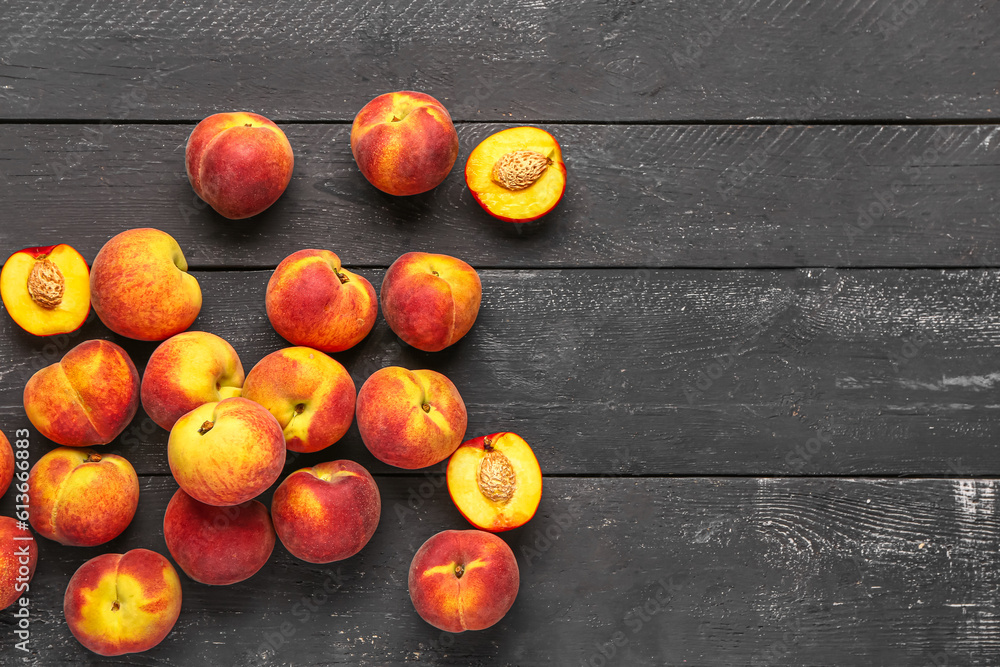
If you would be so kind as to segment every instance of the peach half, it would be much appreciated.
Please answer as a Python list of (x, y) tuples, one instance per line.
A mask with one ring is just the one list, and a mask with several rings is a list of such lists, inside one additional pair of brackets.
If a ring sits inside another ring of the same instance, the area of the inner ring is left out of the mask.
[(480, 308), (482, 292), (481, 281), (476, 271), (464, 261), (447, 255), (418, 252), (408, 252), (396, 259), (387, 271), (381, 286), (382, 311), (391, 329), (406, 343), (420, 350), (430, 352), (439, 351), (453, 344), (466, 335), (475, 322)]
[(27, 332), (40, 336), (68, 333), (77, 330), (85, 321), (90, 311), (90, 292), (89, 269), (85, 260), (76, 250), (65, 244), (28, 248), (15, 253), (4, 263), (0, 276), (0, 297), (13, 320)]
[(135, 549), (122, 554), (111, 553), (100, 555), (84, 563), (70, 579), (64, 597), (64, 615), (71, 632), (86, 649), (103, 656), (114, 656), (145, 651), (157, 645), (169, 634), (180, 614), (182, 595), (180, 581), (175, 569), (164, 556), (146, 549)]
[(148, 341), (163, 340), (189, 328), (197, 317), (202, 306), (202, 294), (197, 280), (187, 272), (187, 262), (176, 240), (164, 232), (150, 228), (138, 228), (123, 232), (110, 239), (102, 248), (95, 259), (90, 274), (91, 301), (97, 315), (106, 326), (117, 334), (130, 338)]
[(311, 563), (327, 563), (346, 559), (358, 553), (371, 539), (379, 522), (381, 510), (380, 494), (375, 481), (364, 467), (352, 461), (337, 460), (298, 470), (287, 477), (275, 491), (271, 511), (275, 529), (281, 542), (293, 556)]
[(400, 196), (413, 195), (429, 191), (441, 183), (452, 169), (457, 158), (459, 146), (458, 137), (449, 113), (441, 103), (430, 95), (413, 91), (400, 91), (380, 95), (364, 106), (354, 119), (350, 137), (351, 150), (362, 173), (371, 184), (386, 193)]
[(129, 462), (120, 456), (109, 454), (100, 454), (92, 450), (65, 447), (55, 449), (42, 456), (34, 465), (29, 476), (29, 486), (31, 493), (29, 520), (33, 528), (42, 536), (68, 546), (95, 546), (107, 542), (121, 534), (131, 522), (138, 506), (139, 486), (137, 475)]
[(319, 451), (339, 441), (345, 434), (353, 421), (356, 401), (356, 389), (350, 375), (340, 363), (323, 353), (308, 347), (291, 347), (274, 352), (264, 357), (248, 374), (243, 389), (243, 396), (262, 405), (275, 417), (282, 428), (287, 450), (304, 453)]
[(1, 516), (0, 521), (0, 609), (5, 609), (21, 597), (31, 597), (26, 594), (37, 564), (38, 554), (37, 544), (31, 532), (20, 522), (11, 517)]
[(363, 277), (343, 269), (339, 257), (329, 250), (306, 249), (291, 254), (279, 264), (268, 282), (265, 299), (268, 318), (278, 334), (295, 345), (311, 347), (326, 352), (344, 351), (359, 342), (372, 330), (378, 310), (375, 292), (370, 282)]
[(423, 544), (414, 556), (409, 569), (408, 584), (411, 599), (417, 612), (426, 622), (443, 631), (454, 633), (488, 628), (501, 620), (514, 603), (519, 587), (519, 570), (513, 552), (503, 540), (491, 533), (475, 530), (447, 530), (434, 535)]
[(363, 385), (357, 400), (357, 425), (364, 444), (375, 457), (387, 464), (406, 469), (415, 469), (434, 465), (449, 457), (461, 443), (467, 427), (467, 413), (465, 405), (454, 384), (442, 374), (429, 370), (409, 370), (399, 367), (385, 367), (373, 373)]
[(564, 194), (567, 174), (558, 142), (547, 132), (536, 127), (525, 126), (505, 129), (483, 140), (471, 153), (465, 166), (465, 180), (474, 198), (490, 215), (508, 222), (521, 223), (533, 221), (543, 216), (555, 207)]
[(294, 164), (293, 151), (284, 133), (275, 123), (260, 115), (248, 112), (217, 113), (204, 119), (195, 128), (189, 137), (185, 152), (186, 171), (194, 192), (221, 215), (229, 219), (245, 219), (266, 210), (282, 195), (290, 181)]
[(244, 377), (244, 371), (238, 355), (229, 343), (217, 335), (199, 331), (187, 331), (176, 335), (161, 343), (151, 355), (144, 371), (141, 386), (141, 399), (143, 407), (152, 420), (162, 428), (169, 430), (180, 417), (201, 405), (240, 395)]
[(164, 518), (163, 531), (168, 550), (181, 569), (193, 580), (207, 585), (227, 585), (246, 580), (260, 570), (271, 555), (276, 539), (270, 516), (265, 506), (254, 500), (231, 507), (220, 507), (204, 504), (178, 489), (168, 504)]
[(446, 477), (449, 494), (462, 515), (477, 528), (493, 532), (509, 530), (523, 525), (533, 517), (538, 507), (542, 491), (542, 476), (537, 460), (528, 444), (515, 433), (502, 432), (469, 440), (463, 443), (450, 458)]
[(39, 370), (27, 381), (23, 394), (24, 408), (29, 419), (43, 436), (61, 445), (79, 447), (106, 444), (118, 436), (131, 420), (138, 408), (140, 383), (138, 372), (126, 352), (116, 344), (103, 340), (91, 340), (74, 347), (57, 363)]

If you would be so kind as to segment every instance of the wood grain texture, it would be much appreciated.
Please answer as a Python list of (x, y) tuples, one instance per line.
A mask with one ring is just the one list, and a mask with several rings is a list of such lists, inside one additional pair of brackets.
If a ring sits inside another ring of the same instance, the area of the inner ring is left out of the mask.
[[(371, 542), (358, 556), (332, 565), (311, 565), (292, 558), (279, 543), (264, 570), (245, 582), (228, 587), (207, 587), (182, 577), (184, 600), (179, 622), (163, 643), (148, 652), (103, 661), (87, 653), (71, 636), (62, 617), (62, 595), (71, 574), (89, 557), (141, 547), (167, 554), (160, 529), (166, 504), (176, 487), (171, 478), (143, 479), (137, 518), (121, 537), (102, 547), (80, 550), (40, 539), (40, 564), (31, 588), (31, 650), (25, 664), (234, 665), (348, 664), (355, 665), (592, 665), (681, 666), (850, 665), (863, 666), (994, 665), (1000, 642), (996, 611), (1000, 579), (994, 557), (1000, 546), (997, 480), (689, 479), (547, 479), (539, 514), (525, 527), (501, 534), (517, 555), (521, 578), (519, 597), (508, 615), (492, 629), (453, 635), (435, 630), (418, 618), (407, 595), (406, 580), (410, 559), (422, 542), (440, 530), (467, 528), (442, 487), (419, 477), (377, 477), (383, 502), (382, 520)], [(14, 664), (13, 618), (0, 615), (0, 652)], [(601, 648), (614, 658), (601, 663)], [(6, 498), (0, 506), (8, 514), (12, 507)]]
[[(468, 437), (512, 429), (532, 444), (546, 474), (621, 475), (1000, 475), (996, 390), (1000, 377), (993, 354), (1000, 339), (1000, 272), (993, 270), (944, 271), (886, 270), (710, 271), (638, 270), (483, 271), (484, 303), (471, 333), (441, 353), (421, 353), (399, 342), (380, 315), (373, 332), (354, 349), (334, 355), (348, 368), (358, 388), (378, 368), (390, 365), (439, 370), (455, 382), (469, 409)], [(232, 342), (248, 370), (267, 353), (288, 345), (272, 329), (264, 311), (264, 292), (270, 272), (197, 272), (206, 300), (194, 328), (213, 332)], [(23, 384), (34, 370), (58, 360), (70, 347), (92, 337), (110, 337), (125, 346), (141, 371), (155, 345), (113, 337), (95, 318), (75, 335), (46, 340), (28, 336), (5, 316), (0, 321), (0, 425), (7, 434), (29, 425), (20, 402)], [(169, 474), (165, 456), (166, 433), (140, 415), (110, 448), (125, 455), (142, 474)], [(296, 458), (290, 468), (344, 456), (382, 473), (400, 472), (374, 461), (354, 428), (331, 450)], [(382, 271), (360, 270), (379, 289)], [(38, 436), (36, 458), (48, 447)]]
[(217, 111), (246, 108), (279, 119), (348, 121), (376, 93), (415, 88), (439, 97), (458, 120), (682, 121), (686, 120), (986, 118), (996, 114), (1000, 10), (994, 2), (977, 4), (895, 0), (768, 2), (763, 0), (657, 1), (499, 0), (443, 3), (432, 0), (276, 0), (261, 6), (229, 0), (81, 0), (12, 0), (0, 6), (0, 25), (9, 26), (0, 44), (1, 118), (195, 120)]
[(290, 253), (308, 246), (334, 249), (349, 265), (386, 266), (405, 251), (422, 250), (456, 255), (478, 267), (551, 267), (1000, 266), (1000, 168), (1000, 129), (994, 126), (549, 126), (562, 145), (569, 171), (568, 192), (554, 211), (536, 223), (517, 225), (491, 219), (474, 201), (464, 183), (463, 170), (469, 151), (502, 125), (481, 124), (460, 126), (461, 152), (455, 170), (440, 187), (424, 195), (398, 198), (383, 194), (367, 183), (350, 156), (347, 125), (285, 125), (297, 154), (294, 177), (287, 192), (270, 210), (250, 220), (234, 222), (219, 217), (194, 195), (185, 175), (182, 156), (191, 125), (97, 125), (10, 125), (0, 132), (0, 259), (21, 247), (68, 242), (90, 260), (111, 235), (136, 226), (156, 226), (176, 236), (194, 268), (271, 268)]

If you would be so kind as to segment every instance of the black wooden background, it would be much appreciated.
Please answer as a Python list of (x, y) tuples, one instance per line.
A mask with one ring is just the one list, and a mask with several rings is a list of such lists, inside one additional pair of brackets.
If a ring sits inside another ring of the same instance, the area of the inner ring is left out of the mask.
[[(40, 563), (32, 586), (30, 654), (15, 650), (11, 609), (0, 614), (0, 659), (9, 664), (276, 665), (988, 665), (1000, 665), (1000, 512), (997, 495), (1000, 470), (1000, 224), (1000, 126), (1000, 6), (997, 2), (686, 0), (268, 0), (4, 0), (0, 16), (0, 259), (22, 247), (67, 242), (91, 261), (108, 237), (128, 228), (153, 225), (177, 237), (206, 296), (196, 328), (220, 334), (234, 345), (247, 369), (285, 343), (269, 327), (262, 298), (271, 269), (287, 254), (306, 247), (329, 248), (378, 287), (386, 265), (410, 249), (460, 256), (481, 271), (485, 293), (479, 320), (467, 338), (440, 354), (420, 353), (400, 343), (382, 320), (359, 347), (336, 355), (359, 384), (385, 364), (438, 369), (456, 382), (469, 408), (469, 436), (512, 429), (532, 443), (546, 478), (541, 507), (530, 524), (504, 535), (521, 565), (521, 593), (504, 621), (485, 631), (450, 636), (422, 622), (407, 597), (406, 572), (416, 547), (438, 530), (468, 527), (447, 496), (441, 468), (411, 474), (379, 464), (361, 444), (356, 427), (333, 449), (291, 459), (285, 472), (324, 460), (350, 457), (373, 471), (384, 499), (380, 528), (360, 556), (325, 567), (297, 561), (280, 546), (260, 574), (229, 588), (208, 587), (185, 579), (182, 616), (165, 642), (145, 653), (107, 661), (88, 653), (71, 636), (62, 617), (62, 592), (76, 567), (99, 553), (145, 547), (165, 553), (161, 516), (175, 487), (164, 456), (167, 435), (142, 415), (107, 449), (128, 457), (141, 476), (140, 511), (124, 535), (97, 549), (68, 548), (40, 538)], [(293, 182), (277, 205), (250, 221), (226, 222), (198, 201), (184, 177), (183, 146), (195, 122), (212, 113), (246, 109), (280, 121), (297, 154)], [(372, 96), (400, 88), (426, 91), (444, 102), (456, 120), (462, 147), (456, 169), (437, 190), (407, 199), (383, 195), (363, 180), (351, 157), (348, 140), (351, 118)], [(550, 130), (562, 144), (570, 179), (560, 207), (537, 223), (518, 226), (492, 220), (474, 204), (460, 169), (478, 141), (499, 129), (527, 122)], [(155, 345), (114, 337), (94, 317), (75, 334), (40, 340), (0, 316), (0, 429), (29, 428), (20, 395), (29, 375), (88, 338), (109, 338), (125, 346), (141, 370)], [(32, 461), (53, 445), (31, 430)], [(10, 491), (0, 513), (14, 512)]]

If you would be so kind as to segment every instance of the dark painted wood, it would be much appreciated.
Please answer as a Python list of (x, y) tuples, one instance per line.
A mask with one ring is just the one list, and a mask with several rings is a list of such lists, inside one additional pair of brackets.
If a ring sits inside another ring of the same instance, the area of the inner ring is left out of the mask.
[[(80, 550), (42, 540), (40, 564), (31, 588), (30, 664), (233, 665), (349, 664), (354, 665), (591, 665), (682, 666), (847, 665), (864, 666), (995, 665), (1000, 643), (996, 614), (1000, 578), (994, 557), (1000, 547), (997, 480), (829, 480), (745, 478), (659, 479), (547, 479), (539, 514), (524, 527), (501, 535), (517, 555), (521, 578), (520, 593), (508, 616), (490, 630), (452, 635), (438, 631), (418, 618), (408, 598), (406, 579), (410, 560), (421, 543), (439, 530), (468, 528), (442, 487), (418, 477), (377, 477), (383, 500), (382, 519), (373, 539), (358, 556), (333, 565), (310, 565), (292, 558), (280, 544), (263, 570), (248, 581), (225, 588), (207, 587), (181, 576), (185, 602), (177, 626), (161, 645), (145, 653), (105, 661), (87, 653), (69, 633), (62, 616), (62, 595), (70, 576), (83, 561), (100, 553), (148, 547), (166, 554), (160, 527), (165, 506), (176, 487), (171, 477), (143, 478), (138, 517), (123, 535), (104, 547)], [(0, 652), (14, 665), (13, 618), (0, 614)]]
[(330, 247), (351, 265), (386, 266), (406, 250), (425, 250), (456, 255), (478, 267), (644, 266), (651, 267), (892, 266), (1000, 266), (998, 130), (995, 126), (549, 126), (563, 147), (569, 170), (569, 189), (557, 209), (538, 222), (520, 226), (496, 221), (479, 208), (464, 185), (464, 160), (477, 143), (503, 125), (460, 126), (461, 153), (454, 172), (434, 192), (404, 199), (385, 195), (364, 181), (351, 156), (346, 125), (285, 125), (298, 157), (289, 191), (268, 211), (248, 221), (223, 220), (194, 195), (184, 173), (183, 151), (191, 125), (11, 125), (0, 131), (0, 258), (21, 247), (65, 241), (74, 245), (90, 260), (111, 235), (135, 226), (155, 226), (176, 236), (193, 267), (274, 267), (285, 256), (304, 247)]
[(740, 119), (836, 119), (985, 118), (995, 116), (1000, 10), (996, 3), (961, 3), (893, 0), (773, 2), (734, 0), (659, 2), (652, 0), (556, 0), (549, 2), (483, 0), (479, 2), (278, 0), (261, 7), (227, 1), (123, 0), (13, 0), (0, 6), (0, 25), (7, 27), (0, 45), (0, 118), (199, 119), (213, 112), (246, 108), (280, 119), (349, 120), (375, 94), (402, 89), (420, 89), (439, 97), (458, 120), (577, 120), (600, 121)]
[[(637, 270), (483, 271), (484, 297), (479, 319), (467, 338), (441, 353), (421, 353), (399, 342), (380, 315), (373, 333), (354, 349), (335, 355), (350, 370), (358, 388), (374, 370), (389, 365), (440, 370), (455, 382), (469, 407), (469, 437), (510, 429), (532, 442), (545, 473), (599, 475), (749, 474), (984, 475), (1000, 475), (996, 390), (1000, 376), (993, 354), (1000, 338), (1000, 272), (993, 270), (945, 271), (924, 270), (657, 271)], [(264, 355), (287, 345), (271, 328), (264, 310), (264, 291), (271, 272), (197, 272), (206, 302), (195, 328), (212, 331), (232, 342), (248, 370)], [(21, 406), (21, 388), (29, 375), (87, 338), (111, 336), (96, 319), (75, 335), (46, 340), (28, 336), (5, 316), (0, 321), (0, 402), (5, 433), (29, 426)], [(114, 445), (144, 474), (169, 474), (164, 453), (167, 434), (140, 415)], [(374, 461), (354, 429), (329, 451), (299, 458), (294, 467), (345, 455), (379, 472), (400, 472)], [(115, 338), (127, 348), (141, 370), (155, 345)], [(382, 271), (361, 270), (379, 288)]]

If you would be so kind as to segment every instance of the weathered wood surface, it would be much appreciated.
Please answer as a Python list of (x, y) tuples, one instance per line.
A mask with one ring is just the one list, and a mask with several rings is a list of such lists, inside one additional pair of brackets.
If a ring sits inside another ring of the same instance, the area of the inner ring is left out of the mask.
[[(439, 632), (418, 619), (407, 596), (406, 577), (411, 556), (425, 539), (442, 529), (467, 527), (441, 487), (421, 475), (377, 478), (383, 501), (382, 520), (371, 543), (356, 558), (319, 567), (292, 558), (279, 543), (265, 568), (248, 581), (220, 590), (182, 578), (184, 605), (177, 626), (161, 645), (146, 653), (103, 661), (87, 653), (71, 636), (61, 616), (62, 595), (71, 574), (90, 556), (142, 547), (166, 552), (160, 527), (165, 506), (176, 487), (169, 476), (143, 479), (137, 518), (122, 536), (104, 547), (79, 550), (40, 540), (41, 561), (31, 590), (31, 664), (227, 665), (326, 664), (365, 665), (635, 665), (639, 666), (890, 665), (897, 667), (995, 665), (1000, 646), (997, 612), (1000, 573), (995, 562), (1000, 543), (997, 480), (890, 480), (709, 478), (693, 479), (547, 479), (540, 512), (529, 525), (502, 535), (518, 556), (522, 590), (511, 612), (491, 630), (453, 635)], [(12, 618), (0, 615), (0, 652), (13, 664)], [(5, 497), (0, 506), (7, 514), (13, 501)], [(602, 663), (600, 650), (616, 655)]]
[(251, 221), (223, 220), (194, 195), (184, 172), (183, 152), (192, 125), (4, 125), (0, 137), (0, 259), (21, 247), (67, 240), (91, 260), (111, 235), (136, 226), (155, 226), (175, 235), (194, 268), (273, 268), (285, 256), (304, 247), (330, 247), (348, 264), (385, 267), (403, 252), (419, 249), (454, 254), (479, 267), (609, 267), (937, 266), (942, 267), (1000, 266), (1000, 171), (997, 167), (1000, 137), (996, 126), (738, 126), (558, 125), (549, 127), (562, 144), (569, 171), (568, 191), (556, 210), (535, 224), (515, 225), (493, 220), (474, 202), (463, 181), (464, 160), (478, 142), (504, 125), (460, 125), (461, 152), (454, 171), (441, 186), (422, 196), (398, 198), (382, 194), (363, 179), (349, 150), (349, 125), (285, 125), (298, 156), (289, 191), (269, 210)]
[[(161, 517), (176, 486), (165, 463), (166, 434), (142, 414), (107, 449), (125, 455), (140, 473), (142, 491), (137, 518), (121, 537), (97, 549), (66, 548), (40, 538), (41, 560), (32, 586), (30, 655), (15, 651), (11, 610), (0, 613), (0, 664), (290, 665), (820, 665), (944, 667), (1000, 664), (997, 382), (996, 351), (1000, 336), (1000, 176), (996, 117), (1000, 4), (894, 0), (763, 2), (759, 0), (413, 1), (9, 0), (0, 7), (0, 258), (22, 247), (68, 241), (90, 261), (109, 236), (135, 226), (156, 226), (177, 237), (203, 287), (206, 303), (196, 326), (231, 340), (248, 368), (286, 344), (267, 323), (263, 295), (269, 272), (285, 255), (305, 247), (329, 247), (378, 287), (385, 267), (404, 251), (423, 250), (457, 255), (480, 269), (485, 295), (479, 321), (465, 340), (441, 354), (420, 353), (398, 342), (381, 317), (365, 342), (337, 356), (358, 384), (385, 365), (434, 368), (454, 379), (469, 407), (469, 436), (510, 428), (532, 442), (546, 477), (541, 509), (528, 525), (502, 535), (518, 556), (523, 584), (513, 611), (494, 629), (452, 636), (421, 622), (408, 599), (405, 574), (417, 546), (438, 530), (468, 527), (448, 497), (439, 467), (415, 474), (381, 465), (365, 449), (355, 429), (327, 452), (290, 457), (285, 472), (332, 458), (354, 458), (374, 472), (383, 496), (383, 519), (369, 547), (344, 563), (316, 567), (293, 558), (279, 545), (263, 571), (244, 584), (214, 589), (183, 578), (185, 603), (176, 629), (153, 651), (112, 660), (91, 655), (72, 638), (62, 617), (62, 595), (75, 568), (96, 554), (147, 546), (165, 554)], [(211, 113), (243, 107), (280, 120), (297, 154), (293, 182), (278, 204), (251, 221), (225, 222), (195, 198), (184, 175), (182, 150), (193, 123)], [(384, 196), (363, 180), (349, 152), (349, 122), (374, 95), (407, 87), (441, 98), (456, 120), (462, 148), (454, 173), (435, 191), (409, 199)], [(465, 188), (461, 170), (471, 149), (490, 133), (521, 122), (546, 126), (562, 144), (570, 175), (566, 197), (541, 222), (518, 226), (494, 221), (478, 208)], [(46, 339), (30, 337), (0, 313), (0, 430), (30, 429), (32, 462), (51, 447), (25, 418), (20, 393), (29, 375), (89, 337), (123, 343), (141, 370), (155, 345), (115, 338), (93, 317), (78, 333)], [(13, 514), (13, 492), (0, 499), (0, 515)]]
[(415, 88), (439, 96), (457, 120), (624, 121), (842, 119), (980, 119), (995, 116), (1000, 63), (997, 53), (1000, 8), (997, 4), (903, 0), (768, 2), (759, 0), (661, 1), (498, 0), (443, 3), (437, 1), (277, 0), (260, 7), (226, 0), (82, 0), (11, 0), (0, 5), (0, 25), (6, 27), (0, 45), (0, 118), (197, 120), (212, 112), (247, 108), (283, 120), (349, 120), (376, 93)]
[[(349, 369), (358, 388), (378, 368), (389, 365), (439, 370), (455, 382), (469, 408), (469, 437), (505, 430), (518, 432), (534, 445), (545, 473), (583, 475), (1000, 475), (996, 347), (1000, 339), (1000, 272), (993, 270), (769, 270), (765, 271), (611, 270), (483, 271), (484, 297), (478, 321), (466, 338), (442, 353), (422, 353), (399, 342), (380, 314), (374, 332), (354, 349), (334, 355)], [(205, 305), (194, 327), (220, 334), (234, 345), (248, 370), (265, 355), (288, 344), (274, 332), (265, 314), (264, 297), (269, 271), (195, 272), (202, 285)], [(0, 319), (0, 357), (4, 362), (0, 401), (6, 431), (29, 426), (21, 405), (21, 391), (28, 376), (86, 339), (112, 336), (96, 318), (74, 335), (47, 340), (27, 336), (6, 316)], [(114, 445), (144, 474), (169, 474), (164, 453), (167, 434), (140, 415)], [(394, 473), (370, 456), (354, 428), (331, 450), (298, 458), (295, 467), (344, 455), (382, 473)], [(155, 345), (117, 338), (142, 369)], [(360, 270), (379, 289), (382, 270)]]

